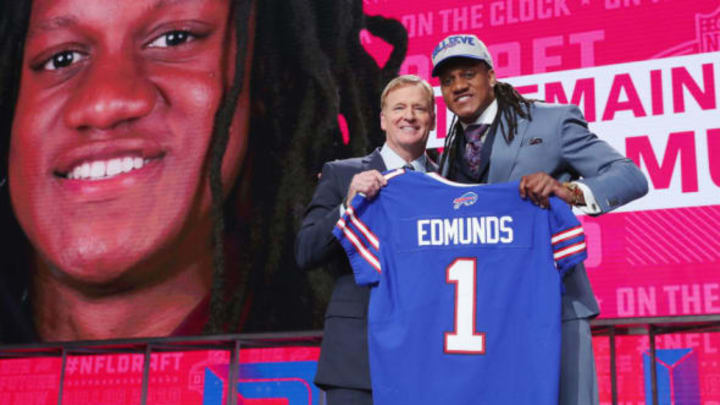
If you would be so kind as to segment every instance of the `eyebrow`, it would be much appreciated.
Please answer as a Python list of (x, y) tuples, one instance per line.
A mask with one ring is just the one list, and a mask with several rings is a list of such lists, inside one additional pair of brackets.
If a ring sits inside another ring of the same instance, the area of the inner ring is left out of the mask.
[[(69, 15), (54, 17), (46, 20), (42, 20), (31, 25), (28, 30), (27, 39), (42, 32), (49, 32), (74, 26), (78, 24), (78, 17), (73, 14)], [(159, 0), (152, 5), (148, 9), (155, 10), (181, 3), (189, 2), (194, 0)]]
[(65, 28), (75, 25), (78, 23), (77, 17), (73, 15), (54, 17), (46, 20), (42, 20), (38, 22), (31, 25), (28, 30), (27, 39), (42, 32), (47, 32)]
[(179, 3), (183, 3), (191, 1), (195, 1), (193, 0), (160, 0), (155, 3), (155, 4), (151, 6), (151, 8), (156, 10), (157, 9), (172, 5)]

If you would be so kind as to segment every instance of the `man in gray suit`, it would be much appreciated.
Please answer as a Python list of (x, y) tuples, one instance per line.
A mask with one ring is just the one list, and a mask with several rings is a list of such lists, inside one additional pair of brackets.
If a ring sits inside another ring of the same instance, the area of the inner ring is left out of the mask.
[[(590, 215), (598, 215), (612, 210), (647, 193), (647, 181), (636, 165), (590, 132), (580, 110), (575, 105), (553, 105), (526, 99), (517, 93), (511, 85), (496, 81), (492, 58), (485, 45), (474, 35), (451, 35), (436, 46), (432, 54), (433, 66), (432, 76), (439, 76), (444, 102), (457, 118), (447, 138), (440, 164), (441, 174), (452, 180), (470, 183), (493, 183), (520, 180), (520, 195), (545, 208), (552, 194)], [(564, 280), (561, 375), (560, 380), (560, 404), (574, 405), (597, 404), (598, 396), (589, 320), (598, 315), (599, 310), (583, 265), (578, 265)]]
[(370, 197), (374, 197), (387, 182), (380, 172), (405, 166), (418, 171), (435, 171), (438, 167), (424, 154), (429, 133), (435, 126), (435, 106), (433, 90), (427, 82), (417, 76), (407, 75), (397, 77), (388, 83), (381, 95), (381, 127), (386, 133), (386, 144), (364, 157), (332, 161), (324, 165), (319, 183), (308, 207), (296, 241), (295, 257), (298, 264), (304, 270), (326, 264), (335, 274), (343, 274), (336, 282), (325, 316), (324, 335), (315, 383), (326, 391), (328, 405), (372, 404), (367, 343), (367, 311), (369, 299), (369, 289), (355, 284), (345, 252), (331, 233), (346, 206), (358, 192)]

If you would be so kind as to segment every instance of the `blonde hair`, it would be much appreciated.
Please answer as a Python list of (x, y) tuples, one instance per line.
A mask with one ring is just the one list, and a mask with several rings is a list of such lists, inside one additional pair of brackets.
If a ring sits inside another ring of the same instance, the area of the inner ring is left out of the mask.
[(387, 95), (392, 91), (402, 87), (413, 85), (422, 87), (427, 94), (429, 109), (432, 112), (435, 108), (435, 102), (434, 91), (428, 82), (420, 77), (412, 74), (408, 74), (399, 76), (393, 79), (386, 85), (381, 94), (380, 101), (380, 105), (381, 109), (384, 108)]

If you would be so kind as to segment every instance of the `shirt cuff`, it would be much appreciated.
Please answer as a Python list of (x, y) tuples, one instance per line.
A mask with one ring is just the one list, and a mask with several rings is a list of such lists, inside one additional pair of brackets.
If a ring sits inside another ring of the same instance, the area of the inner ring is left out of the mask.
[(346, 210), (342, 201), (339, 206), (339, 217), (342, 218)]
[(591, 215), (596, 214), (600, 214), (602, 211), (593, 194), (589, 187), (583, 183), (574, 181), (573, 184), (577, 185), (580, 190), (582, 191), (585, 202), (585, 206), (578, 206), (574, 207), (585, 213)]

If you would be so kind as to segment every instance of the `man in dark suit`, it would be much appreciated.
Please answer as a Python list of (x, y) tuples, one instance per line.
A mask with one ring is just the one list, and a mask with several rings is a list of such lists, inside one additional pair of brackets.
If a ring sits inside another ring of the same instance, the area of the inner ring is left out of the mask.
[[(443, 176), (456, 181), (470, 183), (493, 183), (520, 180), (520, 194), (541, 206), (548, 207), (548, 196), (554, 195), (590, 215), (598, 215), (616, 208), (647, 193), (647, 180), (634, 163), (620, 154), (590, 131), (579, 109), (573, 105), (554, 105), (528, 100), (519, 95), (511, 85), (496, 81), (492, 58), (484, 44), (474, 35), (461, 34), (447, 37), (433, 51), (433, 76), (439, 76), (444, 102), (458, 119), (447, 138), (440, 164)], [(562, 357), (560, 383), (560, 404), (576, 405), (597, 404), (598, 396), (589, 320), (598, 315), (599, 309), (591, 289), (585, 269), (581, 263), (564, 280), (564, 295), (562, 301)]]
[(401, 167), (411, 168), (418, 171), (435, 171), (438, 167), (424, 154), (429, 133), (435, 126), (435, 106), (433, 90), (427, 82), (417, 76), (405, 75), (391, 80), (381, 94), (381, 128), (386, 132), (386, 143), (365, 157), (328, 162), (324, 165), (318, 186), (308, 207), (296, 241), (296, 260), (299, 266), (306, 269), (326, 264), (343, 274), (336, 282), (326, 313), (323, 340), (315, 383), (326, 391), (328, 405), (372, 404), (367, 343), (367, 311), (369, 299), (369, 289), (355, 284), (345, 253), (331, 232), (346, 206), (358, 192), (373, 198), (387, 182), (380, 172)]

